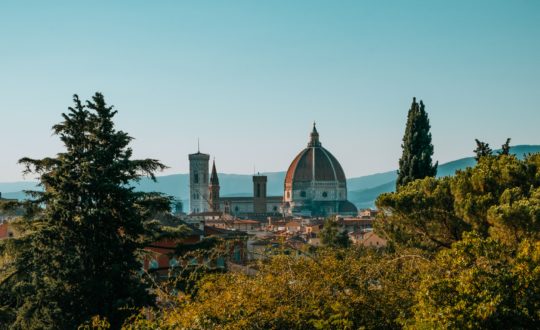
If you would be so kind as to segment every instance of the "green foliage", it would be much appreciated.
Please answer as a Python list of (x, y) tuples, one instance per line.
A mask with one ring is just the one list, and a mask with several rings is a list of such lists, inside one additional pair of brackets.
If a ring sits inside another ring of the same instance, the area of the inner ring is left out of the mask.
[(382, 212), (377, 228), (381, 234), (397, 244), (417, 247), (433, 251), (442, 248), (449, 248), (452, 243), (460, 240), (464, 232), (474, 230), (485, 237), (491, 235), (502, 241), (519, 241), (525, 238), (538, 238), (540, 230), (539, 210), (540, 166), (540, 155), (533, 155), (522, 161), (511, 155), (498, 155), (500, 156), (482, 157), (475, 167), (457, 172), (455, 176), (436, 179), (428, 178), (410, 183), (395, 193), (383, 194), (378, 198), (377, 205)]
[(432, 251), (442, 248), (449, 248), (453, 242), (460, 240), (463, 232), (470, 229), (470, 225), (457, 216), (454, 209), (455, 201), (451, 188), (452, 178), (446, 177), (440, 179), (428, 178), (414, 181), (403, 187), (395, 193), (381, 195), (377, 201), (378, 208), (383, 211), (375, 225), (378, 232), (391, 241), (398, 244)]
[(540, 328), (540, 154), (532, 155), (520, 160), (504, 152), (497, 155), (486, 154), (480, 157), (477, 166), (456, 173), (454, 177), (437, 179), (429, 178), (412, 182), (396, 193), (382, 195), (377, 201), (382, 213), (377, 229), (395, 244), (402, 247), (415, 246), (431, 252), (434, 258), (429, 267), (429, 272), (422, 274), (420, 287), (417, 292), (414, 317), (403, 322), (404, 326), (413, 329), (519, 329)]
[(511, 149), (510, 145), (511, 139), (509, 138), (508, 137), (506, 141), (501, 147), (501, 152), (500, 150), (499, 155), (510, 155), (510, 149)]
[(422, 179), (426, 177), (434, 177), (437, 172), (438, 162), (433, 166), (432, 159), (433, 153), (432, 136), (431, 138), (429, 119), (422, 101), (418, 104), (415, 97), (408, 113), (408, 117), (402, 146), (403, 150), (402, 156), (399, 161), (399, 166), (397, 182), (397, 188), (404, 186), (408, 183), (418, 179)]
[(478, 161), (482, 158), (491, 156), (493, 153), (492, 149), (489, 146), (489, 144), (478, 140), (479, 139), (475, 139), (476, 145), (477, 143), (477, 147), (474, 151), (475, 155), (476, 154), (475, 158), (477, 162)]
[(415, 316), (408, 325), (412, 329), (536, 329), (540, 327), (540, 242), (524, 241), (515, 249), (502, 244), (491, 238), (483, 238), (476, 234), (466, 234), (464, 240), (455, 244), (451, 249), (443, 251), (439, 254), (429, 273), (425, 274), (417, 295), (418, 302), (415, 311)]
[(341, 329), (389, 329), (400, 328), (400, 319), (412, 317), (410, 310), (414, 296), (414, 283), (428, 261), (413, 251), (408, 254), (385, 255), (370, 249), (352, 249), (340, 250), (326, 249), (311, 257), (303, 257), (280, 255), (272, 257), (269, 262), (258, 265), (256, 274), (229, 273), (209, 276), (200, 282), (198, 296), (178, 295), (153, 315), (151, 323), (145, 318), (140, 318), (127, 325), (128, 330), (145, 327), (155, 329)]
[(340, 229), (339, 225), (336, 219), (332, 218), (326, 218), (323, 227), (320, 232), (319, 235), (322, 244), (328, 247), (342, 248), (350, 246), (351, 242), (348, 235), (346, 231)]
[(156, 212), (168, 210), (170, 200), (157, 194), (134, 192), (129, 184), (145, 175), (154, 178), (154, 172), (165, 167), (154, 159), (131, 160), (132, 151), (128, 146), (132, 138), (125, 133), (114, 128), (113, 118), (116, 113), (105, 101), (101, 94), (97, 93), (84, 106), (76, 95), (67, 115), (63, 113), (63, 121), (53, 127), (54, 133), (59, 136), (66, 150), (53, 158), (35, 159), (24, 158), (19, 162), (26, 166), (26, 173), (36, 173), (44, 189), (44, 193), (35, 193), (34, 207), (43, 207), (40, 212), (32, 212), (21, 225), (21, 236), (2, 244), (2, 252), (13, 260), (3, 264), (2, 275), (6, 274), (0, 290), (0, 304), (8, 311), (11, 328), (32, 329), (75, 328), (95, 315), (102, 315), (115, 329), (137, 308), (153, 304), (154, 298), (148, 293), (148, 286), (139, 275), (140, 263), (134, 254), (147, 243), (146, 237), (154, 239), (143, 222)]

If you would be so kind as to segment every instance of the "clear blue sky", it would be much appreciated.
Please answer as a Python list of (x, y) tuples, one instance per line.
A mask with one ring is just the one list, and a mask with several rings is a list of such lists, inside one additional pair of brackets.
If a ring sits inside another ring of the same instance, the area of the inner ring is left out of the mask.
[(286, 170), (293, 157), (306, 145), (312, 122), (317, 121), (322, 143), (339, 159), (349, 177), (396, 169), (408, 108), (413, 96), (424, 100), (431, 119), (435, 158), (443, 162), (470, 155), (476, 137), (498, 146), (509, 136), (515, 144), (540, 144), (540, 1), (427, 1), (113, 1), (35, 1), (7, 0), (0, 3), (0, 181), (16, 181), (22, 178), (17, 160), (23, 156), (38, 157), (50, 156), (61, 150), (57, 137), (51, 136), (50, 128), (71, 103), (74, 92), (86, 99), (99, 90), (118, 108), (117, 126), (136, 138), (133, 144), (136, 156), (158, 158), (171, 167), (165, 174), (187, 172), (187, 154), (196, 151), (197, 137), (201, 138), (201, 150), (215, 156), (219, 172), (252, 173), (254, 164), (260, 172)]

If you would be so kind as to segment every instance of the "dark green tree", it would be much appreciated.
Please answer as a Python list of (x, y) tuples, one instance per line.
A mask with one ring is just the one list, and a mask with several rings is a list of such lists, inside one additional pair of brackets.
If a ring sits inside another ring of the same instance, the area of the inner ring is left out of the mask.
[[(127, 133), (115, 129), (113, 121), (116, 111), (106, 103), (102, 94), (97, 93), (84, 105), (75, 94), (74, 105), (63, 117), (63, 121), (53, 127), (54, 133), (59, 136), (65, 147), (65, 151), (52, 158), (36, 159), (24, 158), (19, 161), (26, 166), (25, 172), (37, 174), (44, 189), (44, 193), (34, 193), (34, 205), (40, 205), (43, 211), (26, 219), (21, 237), (10, 242), (13, 262), (4, 264), (0, 295), (0, 308), (11, 312), (11, 327), (26, 329), (73, 329), (96, 315), (104, 316), (114, 328), (119, 328), (124, 319), (134, 313), (142, 306), (152, 305), (155, 299), (149, 292), (148, 285), (140, 274), (141, 264), (136, 255), (147, 243), (146, 237), (156, 238), (149, 228), (156, 229), (155, 223), (148, 227), (144, 224), (152, 215), (169, 209), (170, 199), (155, 193), (135, 192), (131, 184), (145, 175), (154, 179), (154, 172), (164, 169), (164, 165), (153, 159), (133, 160), (129, 144), (132, 139)], [(10, 246), (3, 246), (2, 250), (5, 256)]]
[(340, 248), (349, 247), (351, 242), (347, 233), (345, 230), (340, 230), (339, 224), (335, 219), (331, 218), (327, 218), (324, 223), (323, 227), (320, 234), (321, 243), (326, 246), (331, 247), (336, 247)]
[(403, 186), (417, 179), (422, 179), (426, 177), (436, 177), (438, 162), (433, 165), (432, 157), (434, 149), (432, 143), (432, 137), (430, 131), (429, 119), (424, 106), (423, 102), (417, 103), (414, 97), (413, 102), (408, 113), (407, 123), (402, 145), (403, 151), (402, 156), (399, 161), (399, 166), (397, 182), (396, 184), (398, 189)]
[(476, 161), (478, 161), (483, 157), (487, 157), (492, 155), (493, 153), (492, 149), (490, 148), (488, 143), (483, 142), (477, 139), (475, 139), (476, 145), (477, 143), (477, 147), (474, 151), (476, 155), (475, 157)]
[(508, 137), (506, 141), (501, 147), (501, 152), (500, 150), (499, 155), (510, 155), (510, 145), (511, 139), (509, 138)]

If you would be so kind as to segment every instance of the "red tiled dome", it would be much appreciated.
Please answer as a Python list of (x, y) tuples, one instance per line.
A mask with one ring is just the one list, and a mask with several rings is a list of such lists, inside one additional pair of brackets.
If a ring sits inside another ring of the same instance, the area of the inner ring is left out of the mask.
[(311, 140), (307, 148), (300, 152), (295, 158), (288, 169), (285, 180), (285, 185), (288, 186), (292, 185), (297, 182), (324, 181), (336, 181), (342, 183), (346, 183), (346, 178), (343, 169), (337, 160), (329, 151), (322, 147), (318, 139), (318, 133), (315, 128), (311, 134)]

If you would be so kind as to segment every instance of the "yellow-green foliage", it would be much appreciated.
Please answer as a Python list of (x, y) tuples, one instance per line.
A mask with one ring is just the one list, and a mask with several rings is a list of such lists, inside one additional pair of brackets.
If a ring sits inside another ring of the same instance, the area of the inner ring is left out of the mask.
[(491, 238), (482, 238), (475, 234), (467, 234), (464, 240), (455, 244), (450, 250), (441, 251), (432, 266), (430, 272), (425, 274), (418, 293), (415, 317), (408, 324), (410, 329), (528, 329), (537, 328), (540, 324), (540, 241), (523, 241), (515, 251)]
[(403, 187), (396, 193), (382, 194), (376, 202), (382, 212), (378, 226), (380, 233), (399, 245), (414, 246), (432, 251), (450, 247), (452, 243), (461, 240), (463, 233), (473, 230), (484, 237), (491, 236), (509, 244), (516, 244), (524, 238), (540, 238), (540, 155), (533, 155), (521, 161), (514, 156), (501, 155), (483, 157), (475, 167), (457, 172), (455, 176), (436, 179), (430, 178), (415, 181)]
[[(281, 255), (273, 257), (269, 263), (262, 265), (255, 276), (233, 273), (209, 276), (200, 283), (200, 290), (197, 296), (192, 298), (183, 296), (177, 297), (176, 301), (156, 314), (150, 328), (211, 329), (318, 329), (399, 328), (399, 320), (409, 318), (409, 309), (414, 293), (410, 288), (415, 286), (418, 277), (427, 261), (420, 255), (413, 254), (383, 255), (374, 251), (349, 249), (336, 252), (326, 250), (313, 257), (294, 257)], [(150, 326), (145, 318), (129, 326), (135, 328), (139, 325)]]

